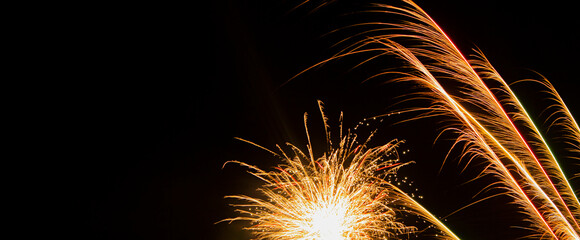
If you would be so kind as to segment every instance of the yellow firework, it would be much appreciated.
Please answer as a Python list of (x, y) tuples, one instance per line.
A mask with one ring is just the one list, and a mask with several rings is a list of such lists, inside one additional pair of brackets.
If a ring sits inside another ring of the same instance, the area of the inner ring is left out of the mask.
[[(233, 161), (250, 169), (250, 173), (265, 182), (259, 190), (263, 197), (235, 196), (226, 196), (243, 202), (238, 204), (233, 204), (241, 215), (224, 221), (242, 220), (251, 222), (246, 229), (252, 232), (257, 239), (345, 240), (350, 239), (393, 239), (417, 232), (417, 228), (403, 224), (400, 217), (406, 214), (412, 214), (429, 222), (438, 230), (438, 239), (458, 239), (455, 235), (423, 207), (397, 187), (385, 180), (385, 176), (396, 173), (397, 169), (405, 164), (398, 161), (396, 149), (401, 141), (393, 140), (384, 145), (370, 148), (366, 145), (371, 136), (362, 144), (357, 144), (357, 135), (349, 133), (343, 136), (341, 126), (338, 146), (332, 146), (326, 120), (323, 114), (328, 145), (328, 149), (321, 157), (315, 158), (310, 143), (310, 138), (306, 129), (309, 144), (305, 153), (291, 143), (292, 156), (278, 146), (279, 154), (247, 141), (245, 141), (264, 149), (282, 159), (283, 163), (268, 172), (243, 162)], [(322, 114), (322, 105), (319, 104)]]
[[(395, 6), (378, 4), (364, 12), (397, 15), (403, 19), (397, 23), (375, 22), (356, 24), (351, 27), (365, 26), (365, 30), (354, 36), (366, 35), (365, 39), (356, 41), (334, 57), (321, 63), (346, 56), (362, 53), (377, 53), (363, 64), (385, 55), (394, 55), (405, 61), (406, 65), (399, 70), (378, 73), (373, 77), (386, 76), (396, 76), (393, 82), (412, 82), (421, 89), (407, 99), (428, 99), (432, 103), (426, 108), (415, 108), (408, 111), (424, 111), (417, 117), (446, 116), (456, 121), (446, 130), (457, 132), (457, 143), (465, 144), (464, 157), (470, 161), (476, 159), (483, 160), (486, 164), (481, 174), (494, 176), (498, 180), (485, 189), (495, 187), (503, 190), (526, 216), (523, 222), (530, 223), (523, 226), (535, 232), (527, 236), (532, 238), (571, 239), (580, 239), (580, 204), (558, 161), (571, 161), (570, 157), (557, 160), (537, 127), (513, 91), (480, 51), (476, 50), (476, 56), (470, 60), (465, 57), (436, 23), (419, 7), (411, 1), (406, 0), (404, 6)], [(539, 82), (545, 85), (555, 102), (549, 110), (555, 113), (549, 117), (563, 132), (564, 139), (570, 143), (573, 151), (579, 151), (580, 130), (570, 112), (551, 84), (545, 80)], [(498, 91), (493, 91), (487, 86), (491, 84), (496, 87)]]

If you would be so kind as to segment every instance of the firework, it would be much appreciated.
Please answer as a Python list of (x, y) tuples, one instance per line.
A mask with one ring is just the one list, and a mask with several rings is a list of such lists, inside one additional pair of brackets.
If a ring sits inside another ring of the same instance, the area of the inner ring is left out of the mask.
[(349, 131), (343, 136), (341, 119), (339, 142), (338, 146), (333, 146), (321, 103), (319, 104), (323, 118), (328, 149), (321, 157), (315, 158), (311, 145), (305, 115), (304, 120), (308, 141), (307, 152), (289, 143), (293, 155), (288, 154), (278, 146), (278, 153), (267, 149), (248, 141), (243, 140), (270, 152), (284, 161), (272, 171), (267, 172), (257, 167), (242, 162), (232, 161), (250, 169), (250, 173), (265, 183), (259, 190), (263, 197), (231, 196), (225, 197), (240, 200), (241, 204), (233, 204), (240, 216), (223, 221), (249, 221), (251, 226), (245, 228), (252, 232), (257, 239), (313, 239), (318, 240), (395, 239), (420, 233), (416, 227), (407, 225), (402, 222), (401, 216), (411, 214), (429, 222), (437, 231), (436, 239), (458, 239), (449, 229), (411, 197), (391, 183), (385, 180), (386, 176), (396, 174), (398, 168), (407, 164), (399, 161), (396, 149), (401, 141), (393, 140), (381, 146), (375, 147), (366, 147), (373, 133), (361, 144), (357, 143), (357, 135)]
[[(378, 4), (364, 13), (375, 13), (395, 15), (403, 19), (395, 23), (375, 22), (356, 24), (350, 28), (365, 26), (365, 30), (354, 36), (366, 36), (361, 40), (357, 40), (329, 60), (320, 63), (359, 53), (377, 53), (361, 64), (376, 60), (385, 55), (395, 55), (407, 64), (399, 70), (378, 73), (371, 78), (383, 76), (395, 76), (392, 82), (411, 82), (420, 89), (408, 97), (409, 101), (419, 99), (431, 101), (429, 107), (408, 109), (404, 111), (422, 112), (415, 118), (445, 116), (455, 121), (444, 130), (458, 133), (455, 146), (464, 145), (463, 159), (468, 159), (466, 166), (476, 159), (483, 160), (486, 164), (480, 176), (491, 175), (497, 180), (485, 189), (497, 188), (510, 197), (524, 215), (528, 226), (522, 226), (534, 232), (527, 237), (536, 238), (569, 239), (580, 239), (580, 204), (571, 185), (561, 168), (559, 161), (571, 159), (556, 159), (542, 134), (512, 90), (481, 52), (477, 49), (474, 57), (470, 61), (461, 53), (445, 33), (421, 8), (411, 1), (406, 1), (403, 7)], [(579, 151), (580, 133), (578, 126), (567, 107), (552, 85), (547, 80), (538, 81), (546, 86), (555, 103), (548, 109), (554, 113), (548, 117), (563, 133), (565, 139), (572, 147), (572, 151)], [(488, 85), (493, 85), (497, 90), (492, 91)]]
[[(546, 122), (550, 122), (552, 123), (550, 127), (556, 128), (563, 141), (569, 146), (566, 150), (569, 150), (569, 158), (579, 160), (580, 158), (572, 156), (572, 154), (580, 154), (580, 128), (565, 103), (552, 84), (544, 78), (541, 80), (530, 80), (533, 82), (539, 83), (548, 89), (545, 91), (551, 96), (547, 98), (554, 103), (545, 110), (551, 114), (547, 117)], [(578, 178), (580, 177), (580, 172), (576, 172), (571, 179)], [(575, 192), (576, 196), (580, 195), (580, 189), (576, 189)]]

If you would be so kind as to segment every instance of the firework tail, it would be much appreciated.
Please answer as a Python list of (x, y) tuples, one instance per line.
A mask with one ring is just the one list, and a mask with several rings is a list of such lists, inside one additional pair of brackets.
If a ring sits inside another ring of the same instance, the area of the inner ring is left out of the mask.
[[(478, 158), (487, 160), (488, 165), (482, 170), (482, 175), (494, 175), (499, 181), (491, 185), (503, 189), (522, 210), (535, 233), (529, 236), (534, 238), (579, 239), (580, 228), (578, 224), (580, 204), (558, 161), (546, 143), (542, 135), (514, 93), (481, 52), (477, 50), (475, 59), (468, 60), (434, 21), (419, 7), (411, 1), (404, 1), (405, 5), (401, 7), (379, 4), (364, 13), (394, 14), (406, 19), (396, 23), (371, 22), (352, 25), (351, 28), (362, 26), (374, 26), (373, 30), (366, 30), (354, 36), (365, 35), (365, 39), (356, 41), (330, 59), (321, 63), (355, 54), (374, 52), (376, 55), (362, 62), (364, 64), (386, 55), (396, 55), (408, 64), (403, 69), (376, 73), (371, 79), (385, 75), (398, 74), (394, 82), (412, 82), (421, 86), (424, 90), (409, 96), (409, 101), (417, 99), (428, 99), (433, 103), (414, 119), (435, 116), (447, 115), (456, 120), (456, 124), (452, 124), (444, 131), (454, 131), (458, 134), (456, 145), (463, 143), (466, 147), (463, 158), (469, 159), (467, 166), (471, 160)], [(580, 140), (578, 126), (567, 107), (549, 82), (543, 81), (556, 102), (551, 108), (555, 108), (555, 113), (564, 116), (552, 121), (566, 131), (568, 142)], [(452, 94), (445, 88), (454, 82), (458, 86)], [(492, 83), (499, 86), (499, 90), (494, 92), (487, 86)], [(525, 137), (520, 131), (526, 131)], [(577, 149), (579, 144), (573, 145)], [(400, 44), (399, 40), (407, 45)]]

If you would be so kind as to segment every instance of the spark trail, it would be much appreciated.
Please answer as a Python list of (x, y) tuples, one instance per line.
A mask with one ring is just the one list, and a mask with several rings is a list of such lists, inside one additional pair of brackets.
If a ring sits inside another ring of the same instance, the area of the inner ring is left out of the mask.
[[(465, 57), (450, 39), (428, 14), (412, 1), (405, 0), (403, 6), (376, 4), (364, 14), (384, 14), (401, 18), (396, 22), (371, 22), (355, 24), (348, 29), (364, 27), (362, 31), (344, 40), (353, 42), (332, 58), (318, 64), (352, 55), (374, 53), (369, 59), (362, 61), (360, 65), (379, 59), (384, 56), (395, 56), (404, 61), (405, 67), (377, 73), (369, 79), (387, 76), (396, 76), (388, 81), (414, 83), (420, 89), (407, 96), (407, 101), (428, 99), (430, 106), (402, 110), (409, 112), (423, 112), (412, 119), (441, 116), (454, 120), (445, 130), (457, 133), (455, 146), (466, 146), (462, 157), (470, 162), (479, 159), (486, 163), (480, 176), (491, 175), (497, 180), (486, 188), (498, 188), (511, 198), (525, 216), (522, 222), (527, 222), (532, 232), (529, 238), (580, 239), (580, 204), (569, 181), (561, 167), (560, 161), (570, 161), (572, 157), (556, 158), (539, 129), (512, 90), (479, 49), (471, 60)], [(564, 102), (550, 83), (544, 79), (541, 83), (547, 88), (554, 103), (549, 109), (554, 113), (548, 117), (559, 128), (574, 151), (579, 151), (580, 129)], [(363, 40), (354, 40), (363, 35)], [(496, 86), (493, 91), (490, 85)]]

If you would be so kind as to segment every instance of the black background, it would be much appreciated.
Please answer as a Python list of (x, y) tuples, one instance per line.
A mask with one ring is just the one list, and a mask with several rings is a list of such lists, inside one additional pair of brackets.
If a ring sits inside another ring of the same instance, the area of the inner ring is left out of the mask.
[[(72, 56), (79, 83), (73, 99), (85, 99), (78, 108), (84, 110), (71, 120), (83, 151), (75, 159), (74, 178), (65, 179), (81, 192), (72, 199), (82, 208), (78, 212), (85, 236), (97, 239), (249, 239), (249, 235), (240, 230), (244, 223), (213, 223), (235, 215), (222, 196), (232, 194), (250, 194), (259, 184), (241, 168), (232, 165), (222, 169), (223, 163), (229, 160), (240, 160), (268, 169), (276, 161), (266, 153), (233, 138), (241, 137), (270, 148), (287, 141), (305, 146), (302, 114), (309, 111), (312, 131), (321, 136), (316, 100), (324, 100), (332, 124), (336, 126), (340, 111), (344, 111), (346, 127), (353, 127), (359, 120), (386, 112), (399, 90), (395, 86), (359, 83), (370, 74), (364, 70), (349, 70), (360, 58), (331, 63), (299, 76), (284, 86), (280, 86), (301, 71), (337, 52), (331, 45), (344, 36), (323, 35), (348, 23), (343, 14), (363, 9), (365, 2), (339, 0), (312, 12), (320, 2), (311, 2), (292, 10), (300, 2), (276, 0), (219, 0), (210, 5), (171, 5), (143, 4), (107, 8), (83, 27), (78, 55), (89, 55), (90, 60), (80, 63)], [(417, 1), (437, 22), (466, 54), (475, 46), (479, 47), (508, 82), (532, 76), (531, 70), (541, 73), (555, 85), (574, 114), (578, 114), (578, 56), (580, 52), (577, 37), (578, 22), (573, 7), (564, 4), (516, 1), (507, 5), (501, 1), (470, 2), (450, 1)], [(395, 138), (408, 140), (403, 148), (412, 151), (402, 160), (419, 162), (400, 173), (415, 180), (419, 193), (426, 197), (421, 202), (437, 216), (444, 216), (473, 201), (472, 197), (485, 183), (462, 184), (476, 174), (475, 170), (457, 174), (464, 167), (451, 158), (441, 173), (436, 172), (449, 148), (449, 141), (433, 144), (437, 124), (429, 120), (392, 127), (386, 126), (379, 144)], [(450, 227), (463, 239), (513, 239), (526, 232), (510, 227), (518, 218), (500, 197), (466, 209), (447, 218)], [(538, 100), (533, 90), (517, 86), (524, 104)], [(539, 109), (531, 108), (532, 113), (539, 114)]]

